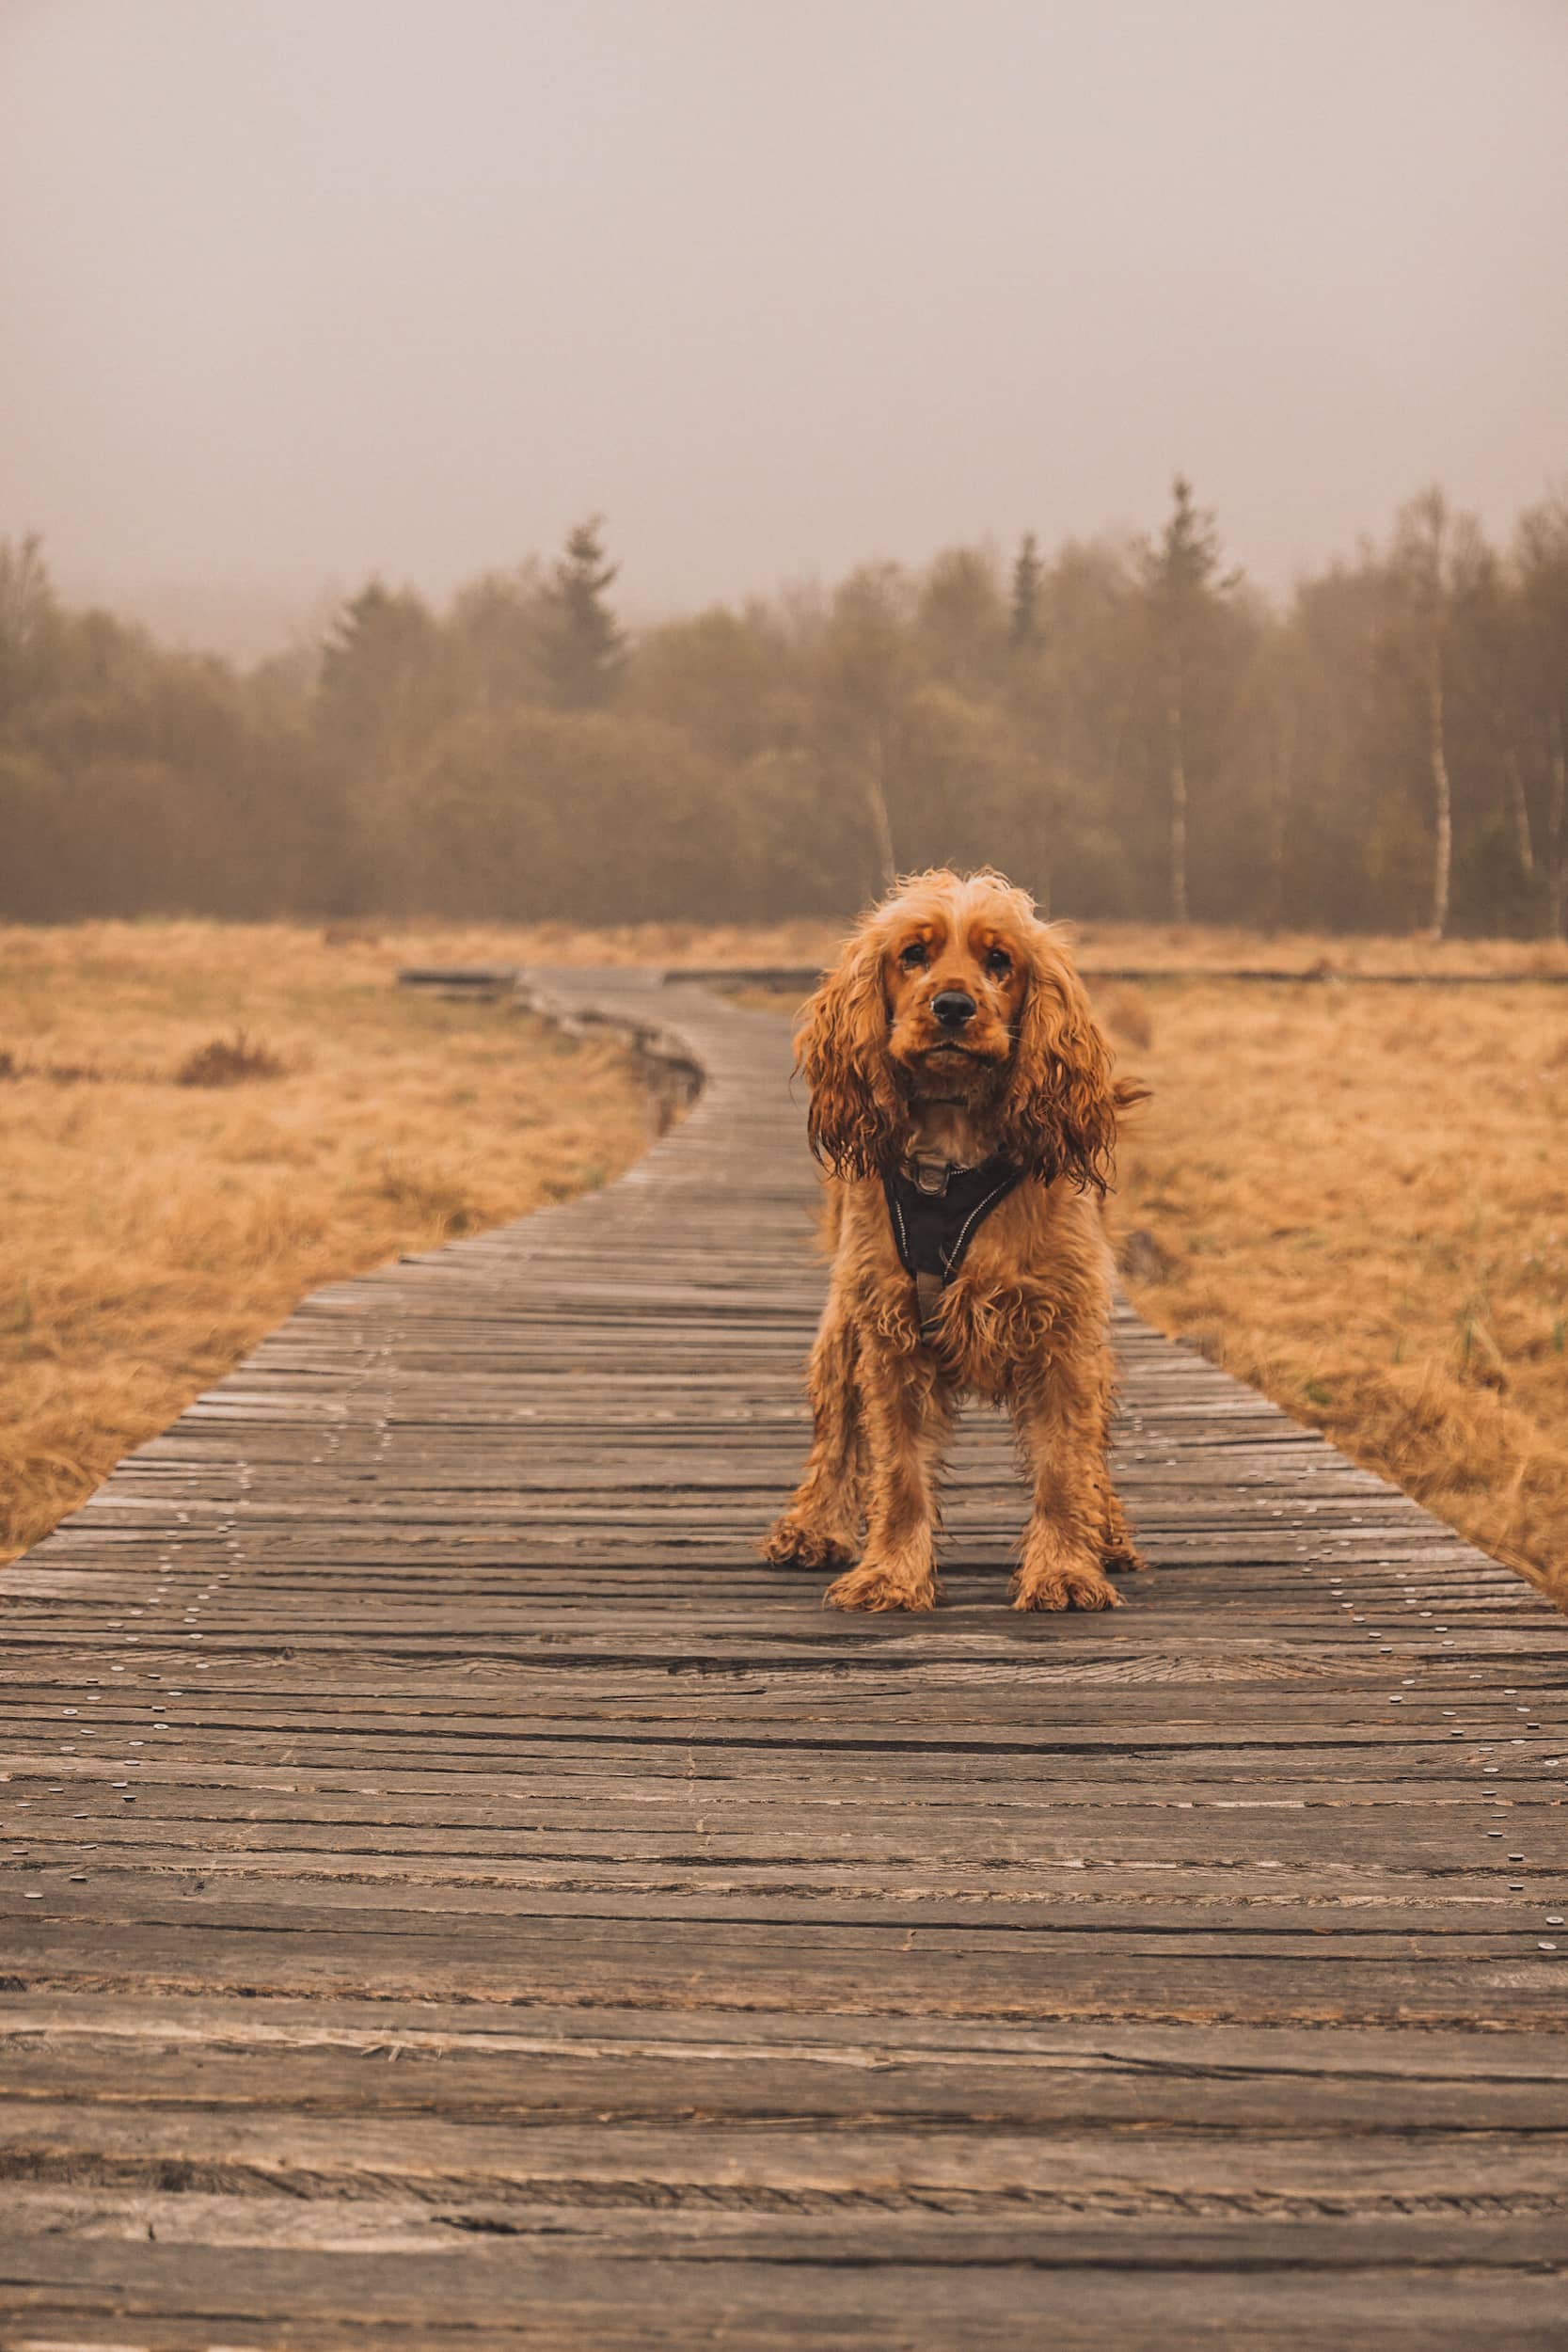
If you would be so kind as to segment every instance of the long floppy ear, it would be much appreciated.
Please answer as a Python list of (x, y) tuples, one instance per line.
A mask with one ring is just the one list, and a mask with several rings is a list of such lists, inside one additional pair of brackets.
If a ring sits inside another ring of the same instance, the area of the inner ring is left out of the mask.
[(809, 1084), (808, 1136), (815, 1155), (841, 1175), (879, 1173), (893, 1157), (902, 1109), (887, 1050), (889, 1021), (883, 992), (879, 941), (864, 925), (847, 943), (838, 962), (800, 1010), (796, 1028), (796, 1064)]
[(1113, 1180), (1118, 1110), (1143, 1092), (1112, 1080), (1110, 1052), (1075, 970), (1045, 925), (1032, 926), (1028, 994), (1019, 1019), (1009, 1089), (1001, 1106), (1002, 1150), (1047, 1180), (1059, 1175), (1103, 1195)]

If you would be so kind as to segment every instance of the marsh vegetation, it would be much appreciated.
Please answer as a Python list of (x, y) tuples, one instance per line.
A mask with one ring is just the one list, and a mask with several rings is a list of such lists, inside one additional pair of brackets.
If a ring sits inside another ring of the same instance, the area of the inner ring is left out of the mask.
[(93, 1488), (117, 1460), (224, 1374), (316, 1284), (485, 1227), (611, 1179), (647, 1140), (647, 1104), (637, 1074), (613, 1044), (572, 1042), (503, 1005), (456, 1004), (397, 993), (391, 982), (401, 955), (440, 961), (455, 944), (436, 933), (393, 942), (363, 936), (335, 946), (298, 928), (100, 924), (55, 931), (0, 931), (0, 1114), (6, 1140), (0, 1221), (0, 1559), (28, 1546)]

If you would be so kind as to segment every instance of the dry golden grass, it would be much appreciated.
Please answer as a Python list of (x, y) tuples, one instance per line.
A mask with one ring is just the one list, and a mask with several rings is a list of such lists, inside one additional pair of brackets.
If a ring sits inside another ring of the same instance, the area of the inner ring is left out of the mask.
[(1128, 1129), (1117, 1211), (1132, 1297), (1158, 1327), (1188, 1338), (1568, 1604), (1568, 993), (1560, 988), (1309, 990), (1195, 980), (1104, 992), (1101, 1006), (1126, 1063), (1152, 1080), (1156, 1099)]
[(313, 1284), (505, 1219), (618, 1174), (643, 1149), (648, 1130), (645, 1092), (628, 1060), (610, 1043), (572, 1044), (504, 1005), (451, 1004), (396, 991), (391, 980), (401, 961), (467, 959), (449, 934), (325, 945), (318, 930), (189, 923), (0, 930), (0, 1114), (5, 1137), (0, 1280), (0, 1559), (33, 1542), (90, 1490), (122, 1454), (162, 1426), (277, 1324)]
[[(1081, 964), (1090, 974), (1122, 968), (1192, 971), (1257, 968), (1352, 977), (1363, 973), (1568, 973), (1568, 942), (1501, 940), (1433, 941), (1424, 937), (1340, 937), (1305, 933), (1270, 934), (1241, 929), (1093, 922), (1070, 925)], [(833, 958), (848, 924), (802, 919), (772, 926), (721, 927), (693, 924), (647, 924), (590, 930), (565, 925), (536, 925), (510, 930), (480, 926), (443, 933), (451, 953), (470, 961), (782, 967), (822, 966)]]
[(1085, 923), (1071, 925), (1079, 960), (1086, 971), (1142, 968), (1196, 973), (1228, 969), (1293, 972), (1350, 979), (1359, 975), (1419, 974), (1436, 977), (1496, 973), (1541, 975), (1568, 974), (1568, 941), (1497, 939), (1433, 940), (1428, 936), (1342, 936), (1292, 932), (1268, 933), (1239, 928)]

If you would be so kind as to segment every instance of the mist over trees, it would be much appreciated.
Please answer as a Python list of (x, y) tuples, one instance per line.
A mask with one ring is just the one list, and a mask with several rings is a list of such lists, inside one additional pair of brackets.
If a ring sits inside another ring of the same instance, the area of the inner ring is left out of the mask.
[(921, 570), (870, 563), (839, 582), (674, 618), (630, 636), (612, 601), (617, 574), (600, 517), (578, 526), (559, 558), (473, 580), (439, 612), (411, 591), (372, 581), (342, 606), (322, 641), (242, 673), (219, 658), (169, 650), (113, 615), (63, 606), (36, 539), (0, 542), (0, 917), (42, 922), (102, 914), (415, 915), (591, 923), (674, 918), (740, 921), (847, 913), (897, 870), (935, 863), (1000, 865), (1054, 913), (1325, 928), (1562, 934), (1568, 902), (1568, 496), (1531, 506), (1500, 549), (1434, 487), (1409, 501), (1387, 532), (1272, 604), (1231, 567), (1219, 526), (1180, 477), (1164, 525), (1146, 539), (948, 548)]

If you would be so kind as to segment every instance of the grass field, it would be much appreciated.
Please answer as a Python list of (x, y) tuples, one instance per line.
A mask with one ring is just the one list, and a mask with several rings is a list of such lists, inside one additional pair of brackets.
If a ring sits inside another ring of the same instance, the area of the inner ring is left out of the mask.
[[(188, 923), (0, 931), (0, 1559), (33, 1542), (98, 1484), (116, 1461), (230, 1368), (315, 1284), (487, 1226), (610, 1178), (639, 1154), (649, 1133), (645, 1093), (628, 1060), (609, 1043), (573, 1044), (503, 1006), (451, 1004), (397, 992), (391, 981), (409, 943), (359, 940), (330, 947), (315, 930)], [(436, 933), (417, 943), (420, 956), (445, 957), (450, 943)]]
[[(1568, 942), (1464, 939), (1435, 943), (1424, 936), (1386, 938), (1293, 933), (1263, 934), (1238, 929), (1097, 922), (1071, 925), (1081, 963), (1088, 973), (1130, 967), (1195, 971), (1246, 967), (1354, 977), (1357, 974), (1568, 973)], [(696, 924), (646, 924), (591, 930), (548, 923), (509, 930), (481, 925), (440, 934), (454, 960), (578, 964), (650, 964), (661, 966), (820, 966), (836, 953), (844, 927), (803, 919), (767, 927), (706, 927)]]
[(1158, 1327), (1196, 1343), (1568, 1604), (1568, 989), (1324, 989), (1209, 984), (1199, 980), (1104, 992), (1101, 1002), (1125, 1061), (1151, 1079), (1156, 1097), (1128, 1131), (1116, 1216), (1133, 1300)]
[[(395, 992), (394, 970), (406, 961), (815, 964), (833, 949), (832, 927), (799, 923), (766, 932), (656, 926), (609, 932), (451, 928), (326, 942), (303, 929), (166, 924), (0, 932), (0, 1107), (7, 1121), (0, 1279), (0, 1555), (30, 1542), (281, 1318), (306, 1288), (602, 1182), (635, 1158), (648, 1133), (641, 1084), (613, 1047), (569, 1045), (501, 1006), (451, 1005)], [(1217, 966), (1419, 972), (1568, 970), (1568, 949), (1497, 942), (1340, 941), (1091, 925), (1078, 934), (1085, 966), (1177, 969), (1190, 977), (1138, 986), (1105, 980), (1096, 993), (1126, 1064), (1151, 1078), (1157, 1096), (1128, 1132), (1115, 1218), (1135, 1302), (1163, 1329), (1188, 1338), (1568, 1602), (1568, 989), (1277, 987), (1204, 979)], [(182, 1067), (209, 1046), (219, 1078), (240, 1034), (276, 1068), (216, 1086), (177, 1084)]]

